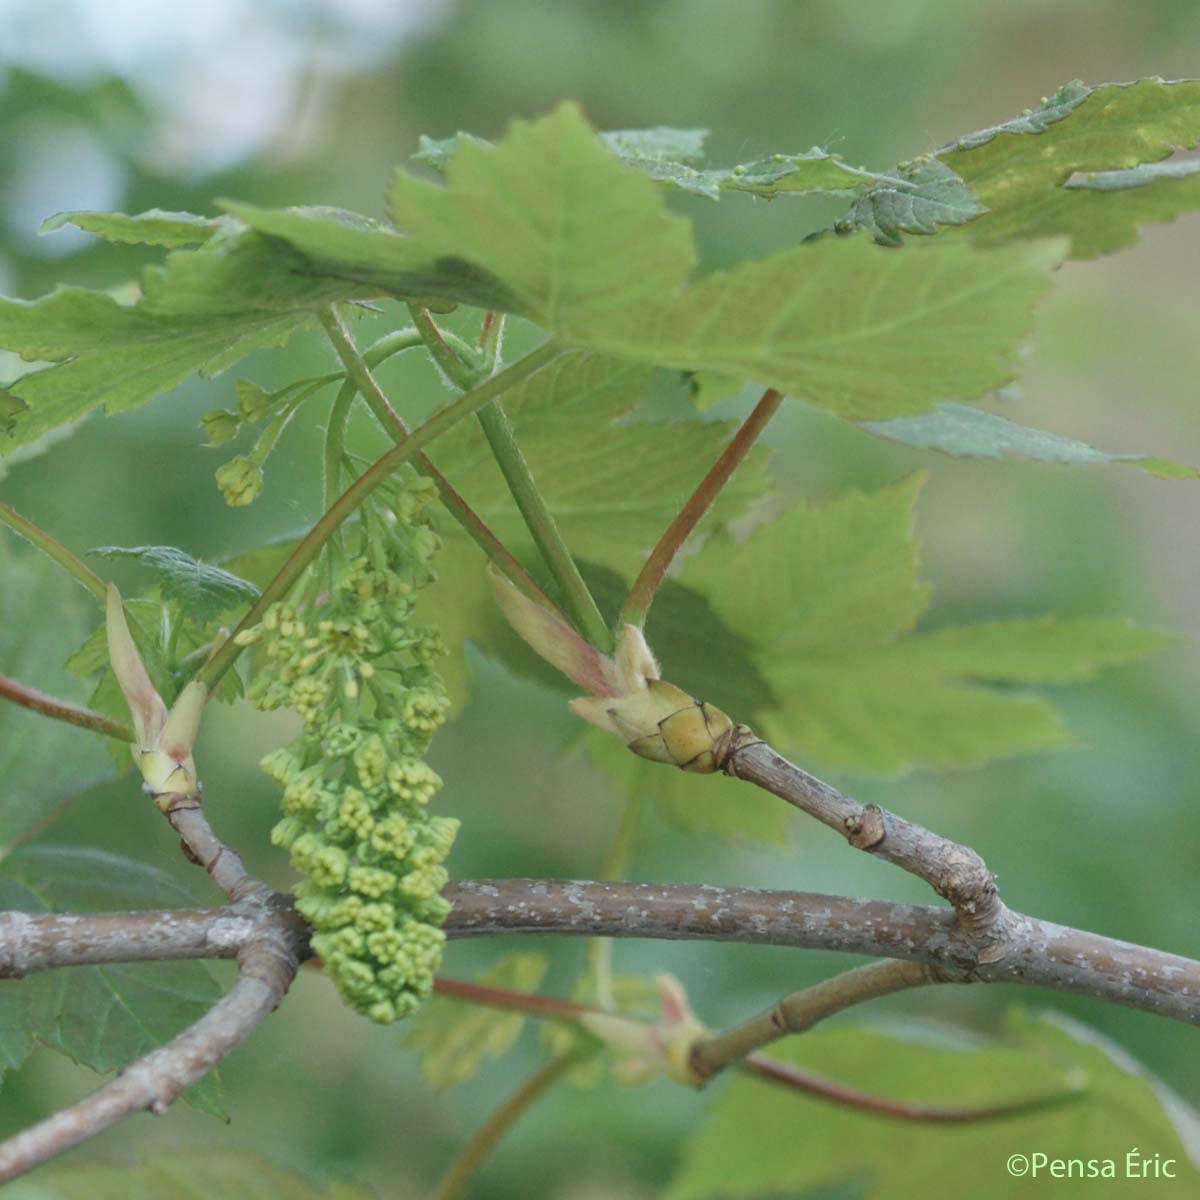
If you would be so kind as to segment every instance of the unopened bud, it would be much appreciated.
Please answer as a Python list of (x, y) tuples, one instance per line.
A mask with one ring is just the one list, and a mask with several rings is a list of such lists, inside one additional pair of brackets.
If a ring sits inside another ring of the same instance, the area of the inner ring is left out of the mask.
[(277, 398), (257, 384), (247, 380), (241, 380), (234, 386), (238, 400), (238, 408), (242, 421), (251, 424), (256, 423), (266, 416), (277, 403)]
[(231, 411), (222, 409), (215, 409), (203, 415), (200, 424), (202, 429), (207, 437), (209, 446), (214, 447), (224, 444), (236, 436), (240, 427), (240, 422), (237, 414)]
[(229, 506), (246, 506), (254, 501), (262, 491), (264, 483), (264, 473), (262, 467), (246, 456), (239, 455), (219, 467), (215, 473), (216, 482)]

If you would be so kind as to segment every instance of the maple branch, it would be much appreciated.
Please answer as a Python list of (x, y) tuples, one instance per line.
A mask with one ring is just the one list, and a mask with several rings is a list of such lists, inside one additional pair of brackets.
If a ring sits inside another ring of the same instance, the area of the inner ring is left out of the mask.
[(80, 914), (34, 914), (18, 911), (0, 912), (0, 979), (17, 979), (39, 971), (62, 967), (127, 962), (236, 958), (255, 934), (255, 909), (245, 905), (220, 908)]
[(219, 839), (209, 824), (203, 812), (201, 796), (179, 796), (164, 810), (164, 815), (181, 839), (181, 847), (189, 860), (205, 868), (215, 884), (233, 903), (254, 895), (264, 899), (274, 895), (269, 888), (249, 875), (238, 853)]
[(825, 1018), (856, 1004), (911, 988), (952, 981), (955, 976), (943, 968), (931, 964), (892, 959), (882, 959), (835, 976), (786, 997), (767, 1011), (724, 1032), (703, 1038), (694, 1045), (688, 1060), (693, 1071), (704, 1081), (774, 1041), (806, 1031)]
[(806, 893), (699, 885), (537, 880), (487, 880), (454, 883), (442, 892), (454, 906), (444, 925), (449, 937), (544, 934), (711, 940), (841, 951), (927, 963), (963, 972), (964, 982), (1025, 984), (1089, 997), (1200, 1025), (1200, 961), (1011, 912), (1003, 954), (986, 958), (954, 912), (943, 908)]
[(742, 725), (736, 732), (722, 765), (725, 773), (764, 788), (840, 833), (853, 847), (890, 862), (922, 879), (954, 906), (963, 932), (975, 945), (980, 963), (1003, 957), (1017, 921), (1000, 898), (991, 872), (977, 851), (952, 841), (873, 804), (862, 805), (787, 760)]
[[(1089, 997), (1200, 1025), (1200, 961), (1013, 913), (1014, 934), (1003, 957), (986, 963), (949, 909), (810, 893), (683, 884), (508, 879), (467, 881), (449, 885), (443, 893), (453, 906), (443, 926), (449, 938), (513, 935), (558, 935), (720, 941), (836, 951), (929, 964), (957, 973), (965, 982), (1025, 984)], [(149, 960), (155, 956), (142, 943), (147, 936), (177, 944), (157, 958), (234, 957), (244, 942), (243, 908), (238, 904), (189, 914), (159, 913), (59, 915), (18, 913), (0, 914), (0, 977), (78, 963)]]
[(6, 1182), (97, 1134), (128, 1115), (143, 1109), (159, 1115), (187, 1088), (243, 1041), (278, 1005), (293, 980), (306, 945), (307, 930), (289, 906), (261, 905), (253, 933), (238, 952), (239, 972), (235, 985), (202, 1018), (173, 1040), (144, 1056), (90, 1096), (0, 1143), (0, 1183)]
[[(732, 1066), (783, 1087), (877, 1116), (922, 1123), (964, 1123), (1028, 1113), (1078, 1098), (1081, 1091), (1074, 1089), (990, 1105), (930, 1105), (864, 1092), (825, 1078), (788, 1063), (757, 1053), (751, 1053)], [(606, 1012), (601, 1008), (552, 997), (439, 976), (435, 980), (435, 993), (452, 998), (544, 1019), (577, 1022), (586, 1014)]]
[[(454, 906), (444, 925), (450, 938), (512, 934), (558, 934), (718, 940), (871, 953), (901, 961), (871, 964), (790, 997), (769, 1014), (700, 1043), (696, 1053), (701, 1075), (733, 1064), (787, 1086), (896, 1119), (963, 1121), (1010, 1114), (1070, 1098), (1064, 1094), (987, 1108), (945, 1109), (865, 1095), (750, 1051), (783, 1031), (796, 1032), (849, 1004), (912, 986), (944, 980), (1024, 983), (1084, 995), (1200, 1025), (1200, 962), (1011, 913), (1011, 935), (1002, 957), (983, 962), (973, 939), (950, 910), (815, 894), (695, 885), (535, 880), (493, 880), (454, 884), (443, 892)], [(237, 866), (230, 873), (251, 885), (239, 902), (221, 909), (107, 914), (0, 914), (0, 978), (16, 978), (48, 968), (106, 962), (237, 957), (241, 968), (237, 984), (203, 1019), (83, 1101), (0, 1144), (0, 1183), (74, 1146), (141, 1107), (160, 1113), (187, 1087), (243, 1040), (282, 999), (307, 951), (307, 930), (284, 896), (272, 895)], [(583, 1009), (574, 1003), (442, 978), (438, 993), (560, 1019), (577, 1019)], [(199, 847), (221, 845), (210, 832), (199, 836), (190, 824), (204, 820), (197, 808), (183, 808), (185, 833)]]

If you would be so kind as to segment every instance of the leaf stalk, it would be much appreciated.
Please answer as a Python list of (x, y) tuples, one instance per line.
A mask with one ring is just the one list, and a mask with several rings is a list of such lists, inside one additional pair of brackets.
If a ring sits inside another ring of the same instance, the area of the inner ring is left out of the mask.
[(664, 533), (648, 557), (632, 587), (620, 618), (620, 625), (633, 624), (642, 627), (659, 586), (679, 551), (730, 479), (782, 402), (783, 394), (774, 389), (767, 389), (730, 442)]

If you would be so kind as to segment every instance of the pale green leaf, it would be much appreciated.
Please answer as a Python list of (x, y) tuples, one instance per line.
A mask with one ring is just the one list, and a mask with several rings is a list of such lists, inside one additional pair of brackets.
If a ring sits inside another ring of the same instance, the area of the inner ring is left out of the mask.
[(754, 644), (753, 659), (779, 703), (753, 722), (772, 743), (827, 768), (890, 773), (919, 765), (943, 767), (976, 764), (996, 755), (1022, 753), (1066, 744), (1069, 737), (1055, 708), (1043, 698), (986, 685), (1077, 681), (1089, 678), (1104, 666), (1131, 661), (1169, 640), (1123, 620), (1010, 620), (922, 633), (911, 632), (928, 605), (928, 590), (917, 582), (912, 520), (920, 478), (871, 494), (849, 493), (820, 508), (803, 508), (785, 514), (738, 543), (727, 536), (714, 537), (685, 567), (683, 579), (705, 593), (727, 626)]
[(1104, 452), (1075, 439), (1020, 425), (994, 413), (954, 403), (942, 403), (931, 413), (879, 422), (861, 421), (860, 426), (873, 434), (891, 441), (923, 449), (934, 449), (955, 458), (968, 457), (994, 459), (1015, 456), (1053, 464), (1094, 465), (1117, 463), (1135, 467), (1159, 477), (1179, 479), (1200, 477), (1196, 468), (1155, 457)]
[(845, 417), (877, 419), (926, 411), (941, 399), (973, 399), (1012, 381), (1014, 355), (1032, 325), (1032, 309), (1062, 255), (1058, 243), (1022, 243), (987, 252), (973, 252), (962, 244), (921, 244), (899, 255), (857, 238), (820, 240), (704, 278), (672, 302), (662, 304), (620, 329), (595, 326), (586, 334), (588, 342), (616, 355), (686, 370), (708, 370), (773, 386)]
[(1040, 697), (984, 687), (937, 662), (926, 664), (916, 647), (902, 655), (886, 646), (860, 649), (845, 647), (840, 655), (804, 660), (784, 659), (772, 667), (769, 679), (784, 698), (784, 707), (763, 719), (759, 732), (776, 746), (794, 749), (807, 764), (861, 773), (894, 773), (917, 767), (941, 768), (975, 766), (997, 756), (1031, 753), (1070, 745), (1070, 738), (1056, 707)]
[(372, 1200), (374, 1193), (347, 1182), (336, 1182), (320, 1187), (296, 1173), (249, 1152), (221, 1145), (219, 1154), (209, 1149), (170, 1148), (132, 1165), (93, 1163), (80, 1165), (44, 1167), (27, 1179), (19, 1179), (8, 1186), (10, 1200), (167, 1200), (290, 1200)]
[[(657, 182), (716, 200), (723, 191), (742, 191), (767, 199), (786, 193), (818, 193), (845, 195), (867, 188), (884, 177), (852, 167), (836, 155), (819, 147), (797, 154), (776, 153), (748, 163), (725, 167), (702, 167), (707, 130), (655, 127), (646, 129), (607, 131), (596, 135), (601, 145), (624, 165), (645, 174)], [(472, 145), (488, 149), (491, 143), (469, 134), (461, 133), (441, 141), (421, 135), (420, 148), (412, 157), (444, 173), (461, 146)]]
[(256, 231), (300, 254), (314, 279), (322, 274), (356, 280), (369, 291), (384, 292), (400, 298), (426, 301), (425, 292), (487, 306), (491, 298), (487, 288), (475, 289), (473, 281), (465, 278), (458, 264), (432, 262), (420, 244), (378, 221), (347, 210), (316, 205), (270, 210), (231, 200), (221, 200), (220, 206)]
[[(9, 985), (22, 1009), (22, 1027), (37, 1041), (100, 1073), (116, 1070), (169, 1040), (205, 1013), (222, 995), (207, 967), (198, 962), (113, 964), (46, 971)], [(83, 912), (192, 907), (195, 899), (156, 868), (100, 851), (77, 847), (38, 845), (19, 848), (0, 864), (0, 907), (30, 912)], [(222, 1116), (216, 1079), (210, 1074), (187, 1090), (189, 1103)]]
[[(94, 733), (47, 718), (9, 701), (0, 699), (0, 858), (16, 844), (47, 824), (74, 796), (113, 774), (100, 741)], [(82, 637), (87, 617), (95, 606), (59, 568), (41, 555), (13, 554), (0, 539), (0, 674), (68, 701), (81, 701), (79, 684), (58, 666), (66, 653)]]
[(418, 292), (523, 314), (566, 342), (638, 362), (723, 375), (777, 387), (845, 416), (876, 419), (925, 411), (940, 399), (973, 399), (1010, 381), (1013, 355), (1030, 327), (1032, 307), (1061, 256), (1061, 246), (1048, 243), (1013, 246), (982, 255), (963, 245), (926, 247), (922, 256), (887, 254), (859, 239), (824, 239), (715, 274), (684, 288), (695, 257), (687, 223), (668, 213), (650, 181), (625, 168), (604, 150), (575, 108), (568, 105), (533, 123), (515, 122), (503, 142), (463, 144), (448, 165), (445, 187), (399, 173), (390, 194), (398, 232), (370, 223), (294, 211), (269, 212), (244, 206), (225, 206), (271, 238), (286, 240), (314, 269), (402, 293)]
[(1162, 648), (1178, 640), (1171, 635), (1141, 627), (1125, 619), (1043, 617), (1030, 619), (1014, 619), (949, 627), (910, 637), (896, 644), (893, 652), (902, 664), (909, 656), (916, 670), (944, 670), (960, 677), (1003, 682), (1069, 683), (1091, 679), (1105, 666), (1118, 665)]
[(1180, 170), (1141, 176), (1134, 187), (1072, 186), (1073, 175), (1128, 171), (1166, 159), (1179, 147), (1192, 148), (1200, 141), (1200, 81), (1147, 79), (1127, 84), (1107, 84), (1092, 88), (1069, 83), (1039, 109), (1017, 120), (960, 139), (936, 152), (940, 161), (957, 173), (988, 208), (989, 214), (963, 228), (964, 235), (984, 243), (1063, 235), (1071, 238), (1071, 257), (1095, 257), (1133, 243), (1138, 223), (1170, 219), (1182, 211), (1196, 210), (1200, 196), (1191, 173)]
[(652, 182), (620, 166), (600, 145), (575, 105), (566, 104), (535, 122), (514, 121), (503, 141), (493, 148), (476, 142), (461, 144), (448, 167), (445, 188), (399, 172), (389, 192), (392, 221), (420, 248), (432, 270), (458, 272), (462, 278), (461, 293), (449, 297), (513, 310), (564, 336), (586, 342), (590, 328), (626, 322), (626, 314), (663, 300), (686, 279), (696, 261), (688, 223), (668, 213)]
[(17, 413), (8, 437), (0, 437), (0, 448), (5, 450), (30, 442), (55, 427), (78, 419), (103, 404), (110, 414), (136, 407), (173, 388), (197, 371), (222, 369), (253, 348), (282, 344), (305, 320), (304, 313), (267, 313), (223, 318), (211, 314), (160, 316), (140, 307), (124, 307), (105, 294), (78, 288), (62, 288), (34, 303), (0, 298), (0, 346), (20, 353), (26, 359), (49, 360), (59, 364), (21, 376), (9, 389), (28, 409)]
[[(510, 1049), (523, 1028), (526, 1018), (523, 1013), (474, 1004), (439, 994), (428, 1001), (410, 1021), (404, 1042), (420, 1055), (422, 1072), (431, 1086), (438, 1090), (466, 1081), (476, 1074), (486, 1059), (500, 1057)], [(548, 964), (546, 957), (535, 952), (507, 955), (476, 980), (489, 987), (526, 992), (537, 992)]]
[(123, 305), (106, 293), (65, 286), (34, 303), (0, 298), (0, 348), (14, 351), (27, 361), (55, 364), (24, 374), (8, 390), (28, 409), (16, 413), (0, 448), (11, 449), (102, 406), (111, 414), (133, 408), (173, 388), (195, 372), (212, 377), (255, 349), (280, 346), (319, 309), (370, 290), (364, 284), (314, 274), (306, 260), (292, 248), (244, 229), (219, 230), (202, 248), (171, 251), (162, 266), (147, 267), (142, 280), (142, 294), (135, 305)]
[(1054, 198), (1068, 211), (1072, 226), (1072, 256), (1087, 259), (1135, 244), (1140, 224), (1168, 222), (1182, 214), (1200, 211), (1200, 161), (1195, 158), (1145, 164), (1131, 169), (1092, 173), (1067, 181), (1062, 188), (1068, 195)]
[(808, 506), (792, 509), (739, 542), (726, 533), (714, 537), (686, 564), (681, 578), (704, 593), (729, 627), (778, 658), (816, 658), (833, 648), (884, 644), (910, 631), (929, 604), (929, 588), (916, 582), (917, 548), (913, 533), (915, 503), (925, 476), (919, 475), (871, 494), (851, 491), (820, 507)]
[[(665, 1197), (669, 1200), (718, 1200), (808, 1194), (808, 1190), (854, 1180), (860, 1200), (921, 1200), (935, 1196), (962, 1196), (977, 1200), (1016, 1200), (1050, 1195), (1065, 1200), (1092, 1200), (1131, 1196), (1144, 1189), (1180, 1196), (1196, 1192), (1200, 1177), (1195, 1158), (1200, 1130), (1194, 1112), (1124, 1053), (1093, 1031), (1059, 1014), (1011, 1010), (1000, 1041), (910, 1039), (849, 1025), (819, 1029), (772, 1049), (772, 1054), (816, 1074), (874, 1094), (942, 1106), (1008, 1103), (1078, 1090), (1075, 1099), (1002, 1120), (945, 1125), (887, 1121), (743, 1076), (731, 1082), (695, 1133)], [(1036, 1175), (1017, 1176), (1006, 1168), (1009, 1155), (1038, 1153), (1050, 1158), (1109, 1161), (1116, 1178), (1053, 1177), (1047, 1165)], [(1172, 1160), (1177, 1180), (1131, 1180), (1126, 1173), (1126, 1155), (1132, 1150), (1145, 1161)]]
[(703, 161), (705, 144), (708, 134), (707, 130), (695, 128), (684, 129), (660, 126), (651, 128), (602, 132), (598, 136), (602, 144), (618, 158), (644, 160), (672, 160), (688, 163)]
[(988, 211), (953, 170), (935, 158), (924, 157), (895, 171), (895, 180), (879, 183), (861, 195), (837, 227), (840, 233), (852, 228), (866, 229), (879, 244), (895, 247), (902, 243), (901, 233), (932, 234), (942, 225), (963, 225)]
[[(426, 296), (518, 312), (563, 335), (676, 289), (686, 278), (696, 261), (687, 222), (668, 214), (652, 183), (620, 166), (599, 144), (574, 105), (565, 105), (536, 122), (514, 122), (506, 138), (495, 147), (476, 139), (459, 142), (449, 166), (446, 188), (398, 172), (389, 195), (395, 229), (344, 210), (312, 208), (273, 211), (224, 201), (221, 206), (257, 230), (296, 249), (315, 270), (362, 281), (401, 297)], [(433, 162), (439, 154), (438, 143), (422, 142), (424, 157)]]
[[(332, 303), (366, 293), (363, 285), (314, 273), (305, 258), (294, 249), (250, 230), (232, 225), (198, 248), (177, 250), (168, 254), (161, 265), (149, 266), (143, 274), (139, 310), (161, 317), (190, 317), (205, 315), (227, 321), (248, 322), (324, 310)], [(252, 323), (244, 337), (257, 336)]]
[(469, 133), (461, 132), (444, 139), (435, 139), (423, 134), (419, 135), (418, 150), (411, 155), (412, 160), (425, 163), (437, 171), (444, 172), (461, 144), (474, 143), (486, 148), (490, 147), (492, 143)]
[[(637, 133), (657, 134), (658, 130), (599, 135), (623, 164), (647, 175), (657, 182), (715, 200), (725, 191), (746, 192), (767, 200), (786, 193), (848, 195), (868, 187), (878, 176), (852, 168), (837, 156), (817, 147), (799, 154), (777, 153), (755, 161), (728, 167), (699, 167), (677, 155), (641, 152), (655, 147), (653, 138), (641, 145), (635, 140)], [(700, 131), (674, 131), (681, 133)]]
[(173, 249), (203, 244), (216, 232), (231, 225), (225, 217), (208, 218), (187, 212), (176, 212), (153, 209), (134, 215), (111, 212), (81, 211), (62, 212), (46, 219), (40, 228), (40, 233), (47, 234), (70, 224), (115, 243), (146, 244)]
[(172, 546), (151, 546), (129, 547), (105, 546), (88, 552), (97, 557), (135, 560), (153, 572), (164, 599), (176, 602), (184, 613), (201, 625), (232, 609), (251, 604), (259, 597), (259, 589), (246, 580), (218, 567), (198, 561), (184, 551)]

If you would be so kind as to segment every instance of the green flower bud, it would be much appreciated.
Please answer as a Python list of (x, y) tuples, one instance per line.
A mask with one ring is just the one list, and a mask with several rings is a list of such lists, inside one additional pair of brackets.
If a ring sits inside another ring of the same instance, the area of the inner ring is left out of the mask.
[(321, 744), (327, 758), (345, 758), (352, 754), (362, 740), (362, 735), (357, 727), (348, 723), (342, 722), (331, 727), (326, 733)]
[(358, 866), (349, 870), (348, 883), (353, 891), (368, 898), (381, 899), (392, 891), (396, 883), (396, 878), (391, 872), (378, 868)]
[(201, 427), (207, 438), (207, 444), (211, 447), (222, 445), (236, 436), (240, 427), (239, 415), (229, 410), (217, 409), (204, 414), (200, 422)]
[(238, 408), (242, 421), (251, 424), (259, 422), (279, 403), (276, 397), (258, 385), (248, 380), (239, 380), (234, 387), (238, 400)]
[(217, 484), (229, 506), (246, 506), (253, 502), (261, 492), (264, 484), (264, 473), (261, 467), (246, 456), (239, 455), (219, 467), (215, 473)]
[[(444, 863), (458, 828), (457, 820), (430, 816), (425, 808), (442, 783), (423, 758), (432, 736), (445, 717), (448, 700), (433, 665), (445, 648), (435, 632), (413, 623), (417, 592), (435, 577), (428, 562), (439, 542), (424, 513), (434, 494), (431, 485), (406, 470), (361, 525), (359, 552), (349, 552), (331, 585), (324, 569), (303, 576), (288, 604), (272, 604), (252, 634), (260, 645), (257, 671), (246, 694), (262, 709), (291, 705), (305, 721), (304, 731), (289, 747), (266, 756), (262, 767), (282, 787), (282, 812), (272, 839), (289, 850), (293, 867), (305, 877), (296, 886), (297, 909), (313, 926), (312, 944), (345, 1002), (383, 1024), (404, 1017), (429, 995), (446, 940), (438, 926), (450, 909), (440, 892), (448, 878)], [(259, 471), (286, 414), (276, 417), (245, 464)], [(246, 419), (262, 417), (265, 393), (249, 384), (238, 389)]]

